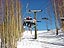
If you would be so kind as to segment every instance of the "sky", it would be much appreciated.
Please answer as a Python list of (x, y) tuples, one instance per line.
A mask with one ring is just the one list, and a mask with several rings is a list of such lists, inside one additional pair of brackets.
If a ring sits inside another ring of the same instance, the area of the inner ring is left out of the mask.
[[(52, 4), (50, 0), (21, 0), (22, 10), (22, 14), (23, 18), (27, 17), (28, 16), (32, 16), (30, 17), (34, 18), (34, 13), (28, 13), (27, 10), (42, 10), (42, 12), (37, 12), (37, 18), (36, 16), (37, 20), (39, 20), (42, 22), (37, 22), (37, 30), (46, 30), (47, 28), (50, 29), (55, 29), (56, 28), (55, 25), (55, 16), (53, 10)], [(42, 18), (46, 17), (50, 19), (46, 21), (47, 20), (42, 20)]]

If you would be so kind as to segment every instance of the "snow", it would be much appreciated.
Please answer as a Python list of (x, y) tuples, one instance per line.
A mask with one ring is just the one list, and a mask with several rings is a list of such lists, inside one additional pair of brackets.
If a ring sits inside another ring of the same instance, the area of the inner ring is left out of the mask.
[[(34, 31), (32, 31), (32, 35), (30, 31), (26, 31), (24, 32), (22, 37), (20, 38), (23, 40), (18, 40), (17, 43), (17, 48), (64, 48), (64, 31), (63, 33), (60, 29), (59, 32), (59, 34), (57, 35), (55, 34), (55, 30), (51, 31), (53, 30), (49, 31), (45, 31), (47, 30), (43, 31), (37, 31), (37, 39), (33, 39), (34, 37)], [(1, 44), (1, 40), (0, 38), (0, 42)]]
[(38, 34), (37, 39), (33, 39), (34, 37), (34, 31), (32, 31), (32, 35), (30, 31), (26, 31), (23, 33), (23, 37), (21, 37), (22, 40), (17, 42), (17, 48), (64, 48), (64, 33), (60, 31), (62, 30), (59, 30), (59, 35), (55, 35), (55, 30), (51, 31), (37, 31), (37, 36)]
[(0, 40), (0, 47), (1, 45), (1, 38)]

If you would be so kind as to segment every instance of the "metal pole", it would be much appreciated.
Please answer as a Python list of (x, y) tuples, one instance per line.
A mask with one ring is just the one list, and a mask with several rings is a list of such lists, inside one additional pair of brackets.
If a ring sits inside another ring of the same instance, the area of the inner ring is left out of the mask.
[[(34, 26), (35, 30), (35, 38), (33, 39), (37, 39), (37, 33), (36, 22), (35, 23), (35, 28)], [(34, 12), (34, 18), (36, 21), (36, 12)]]

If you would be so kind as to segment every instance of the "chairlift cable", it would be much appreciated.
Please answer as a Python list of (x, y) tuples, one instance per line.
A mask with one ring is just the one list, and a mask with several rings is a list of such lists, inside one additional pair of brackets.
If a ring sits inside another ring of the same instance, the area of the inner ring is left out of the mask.
[(52, 13), (50, 11), (50, 7), (48, 7), (47, 10), (49, 20), (50, 26), (51, 24), (51, 30), (52, 28), (52, 17), (50, 13)]
[[(46, 1), (44, 4), (46, 4), (46, 6), (44, 5), (45, 6), (44, 9), (48, 8), (46, 7), (50, 5), (50, 0), (47, 4)], [(42, 8), (42, 6), (43, 4), (39, 7)]]

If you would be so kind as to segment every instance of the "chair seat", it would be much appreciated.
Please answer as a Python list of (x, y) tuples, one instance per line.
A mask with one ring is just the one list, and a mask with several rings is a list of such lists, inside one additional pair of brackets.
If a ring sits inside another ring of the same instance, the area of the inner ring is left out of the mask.
[(60, 17), (61, 21), (64, 21), (64, 17)]

